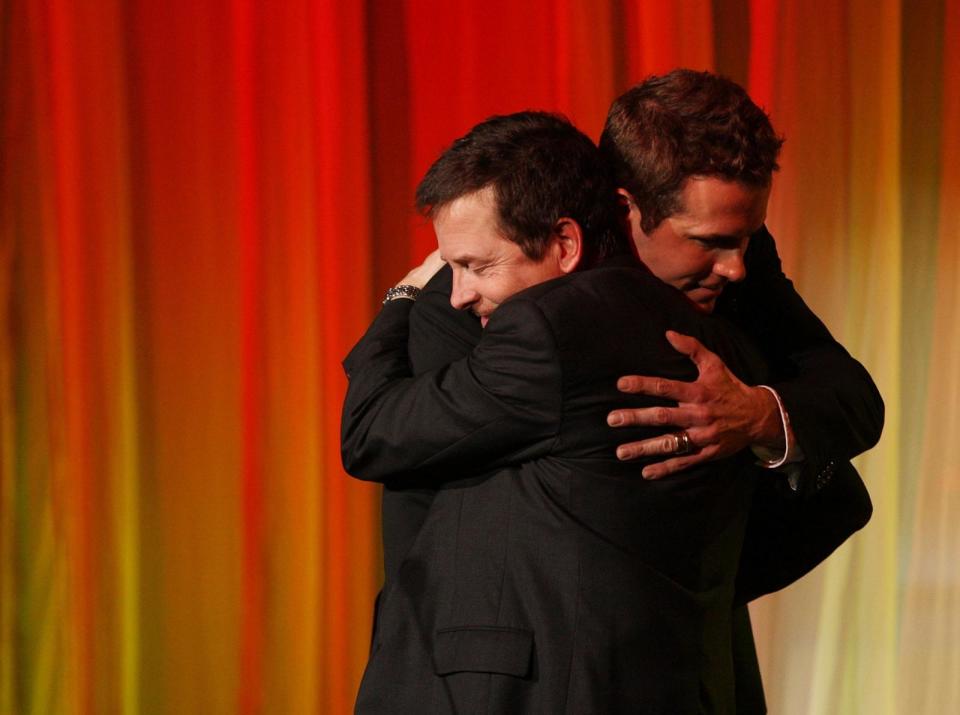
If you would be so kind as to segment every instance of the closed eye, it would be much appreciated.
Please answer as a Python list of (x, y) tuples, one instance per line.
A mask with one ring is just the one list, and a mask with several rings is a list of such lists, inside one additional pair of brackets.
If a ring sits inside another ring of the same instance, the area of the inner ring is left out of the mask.
[(740, 249), (743, 245), (745, 239), (735, 236), (724, 236), (713, 235), (709, 236), (690, 236), (690, 238), (709, 250), (733, 250)]

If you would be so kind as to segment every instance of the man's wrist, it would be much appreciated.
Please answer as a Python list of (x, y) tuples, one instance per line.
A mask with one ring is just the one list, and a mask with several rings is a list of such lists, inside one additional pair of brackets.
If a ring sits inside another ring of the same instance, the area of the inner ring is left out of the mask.
[(799, 461), (803, 458), (792, 432), (789, 416), (778, 393), (771, 386), (761, 385), (756, 388), (762, 390), (766, 395), (767, 404), (773, 409), (765, 411), (765, 439), (758, 439), (750, 448), (758, 458), (760, 466), (769, 469), (778, 468), (786, 464)]
[(421, 292), (421, 288), (413, 285), (401, 283), (387, 290), (384, 298), (382, 302), (385, 304), (394, 300), (405, 299), (415, 301), (419, 296)]
[(786, 447), (785, 411), (776, 392), (767, 386), (759, 385), (753, 388), (759, 405), (757, 412), (759, 416), (752, 439), (752, 445), (781, 453)]

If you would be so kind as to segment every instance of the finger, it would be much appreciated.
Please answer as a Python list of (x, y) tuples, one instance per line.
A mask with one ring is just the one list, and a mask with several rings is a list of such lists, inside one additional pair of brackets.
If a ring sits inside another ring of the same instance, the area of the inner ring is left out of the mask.
[(680, 428), (687, 428), (706, 424), (703, 418), (704, 412), (696, 407), (690, 406), (669, 407), (657, 406), (659, 407), (619, 409), (611, 411), (608, 415), (607, 420), (608, 425), (612, 427), (643, 426), (672, 426)]
[(666, 332), (666, 338), (673, 348), (679, 352), (687, 356), (699, 367), (703, 362), (717, 356), (704, 346), (700, 341), (693, 337), (670, 330)]
[(618, 391), (633, 394), (642, 394), (670, 398), (679, 402), (690, 401), (692, 383), (667, 379), (668, 378), (634, 375), (619, 377), (617, 384)]
[(434, 249), (423, 261), (420, 265), (411, 269), (398, 285), (405, 284), (414, 286), (422, 289), (438, 271), (443, 267), (444, 263), (440, 257), (439, 249)]
[(428, 255), (424, 261), (424, 265), (434, 272), (442, 267), (445, 263), (441, 256), (440, 250), (438, 247)]
[(669, 455), (675, 454), (677, 450), (677, 438), (669, 433), (658, 437), (640, 441), (628, 443), (618, 446), (616, 453), (618, 458), (622, 461), (628, 461), (642, 457)]
[(648, 465), (642, 469), (642, 477), (647, 480), (656, 480), (683, 470), (700, 463), (707, 461), (710, 458), (703, 452), (697, 454), (687, 455)]
[(440, 256), (440, 251), (438, 247), (426, 257), (419, 268), (427, 279), (431, 278), (443, 267), (444, 262)]

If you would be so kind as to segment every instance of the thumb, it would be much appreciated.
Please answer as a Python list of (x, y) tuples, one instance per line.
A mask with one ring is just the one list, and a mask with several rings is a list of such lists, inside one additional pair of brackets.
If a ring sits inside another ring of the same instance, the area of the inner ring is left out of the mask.
[(667, 340), (675, 350), (689, 357), (695, 362), (697, 362), (697, 355), (706, 349), (696, 338), (671, 330), (667, 330), (665, 334)]
[(712, 359), (715, 355), (698, 340), (696, 338), (670, 330), (667, 330), (665, 334), (668, 341), (675, 350), (689, 357), (694, 364), (699, 368), (703, 366)]

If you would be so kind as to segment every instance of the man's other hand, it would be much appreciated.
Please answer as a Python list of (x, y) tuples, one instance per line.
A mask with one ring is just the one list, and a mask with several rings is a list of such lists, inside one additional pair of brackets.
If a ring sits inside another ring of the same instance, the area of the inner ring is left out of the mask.
[(408, 273), (396, 286), (407, 285), (422, 289), (429, 281), (443, 266), (444, 262), (440, 257), (440, 249), (436, 249), (424, 259), (423, 263), (409, 271)]
[[(618, 379), (618, 389), (627, 393), (648, 395), (677, 401), (677, 407), (656, 407), (613, 410), (608, 416), (608, 424), (613, 427), (644, 425), (651, 426), (671, 426), (685, 432), (690, 440), (688, 453), (648, 465), (641, 472), (645, 479), (656, 479), (674, 473), (696, 464), (729, 456), (750, 445), (754, 445), (783, 450), (785, 444), (782, 424), (776, 399), (767, 389), (745, 385), (728, 369), (723, 361), (694, 338), (667, 330), (666, 337), (675, 350), (691, 358), (698, 370), (699, 376), (693, 383), (654, 377), (631, 375)], [(617, 450), (618, 459), (629, 460), (644, 457), (675, 454), (681, 441), (671, 433), (658, 437), (620, 445)]]

